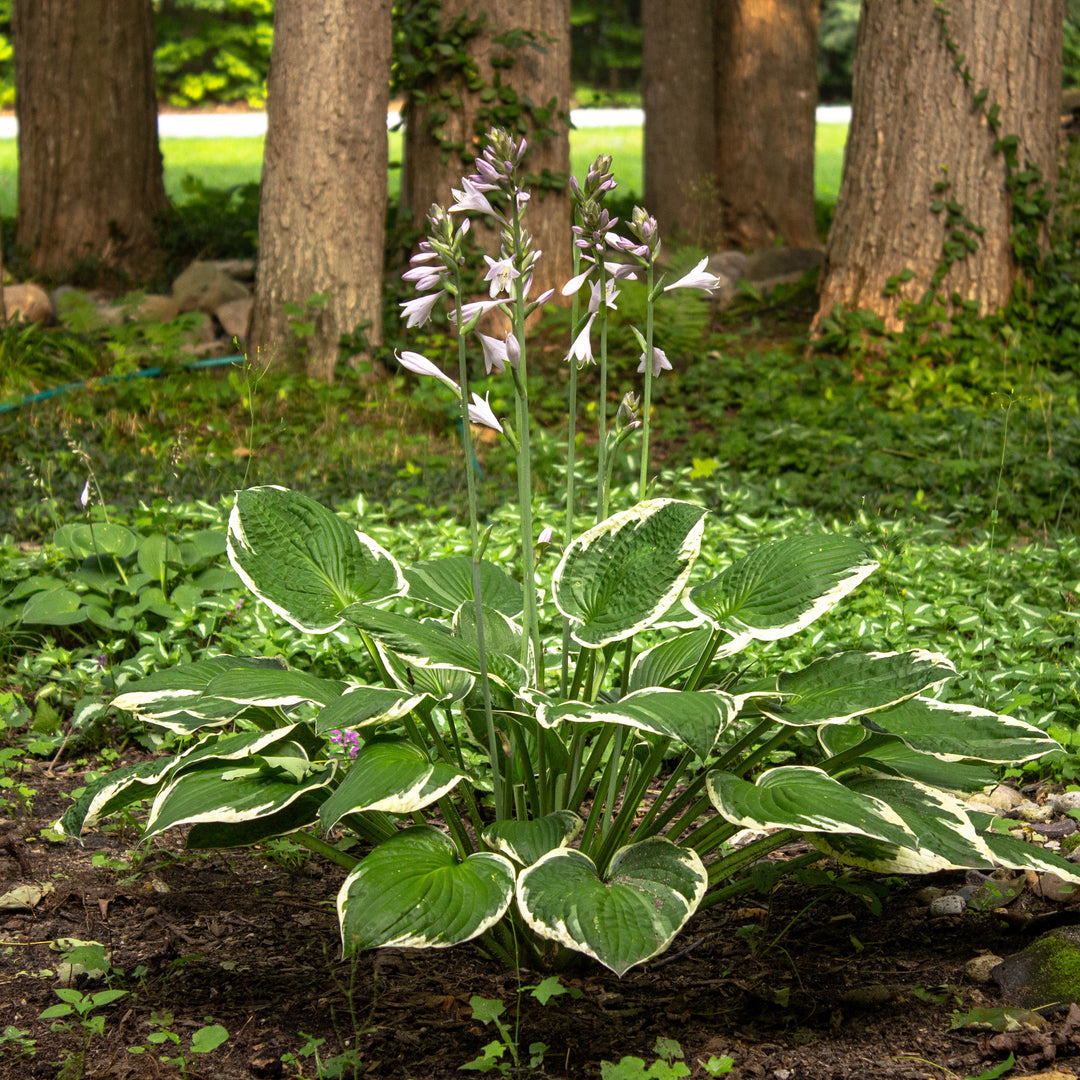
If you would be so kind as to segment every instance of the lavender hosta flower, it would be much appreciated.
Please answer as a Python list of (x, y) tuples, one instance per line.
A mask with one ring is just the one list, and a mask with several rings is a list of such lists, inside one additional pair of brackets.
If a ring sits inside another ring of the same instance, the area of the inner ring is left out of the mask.
[(91, 483), (89, 478), (88, 478), (79, 497), (79, 505), (84, 508), (88, 505), (90, 498), (90, 493)]
[(504, 432), (503, 428), (490, 406), (489, 401), (490, 391), (481, 399), (477, 393), (472, 394), (472, 401), (468, 407), (469, 418), (472, 423), (491, 428), (500, 433)]
[(407, 328), (422, 326), (430, 319), (434, 306), (442, 295), (441, 290), (419, 296), (410, 301), (400, 303), (401, 315), (407, 319)]
[(402, 279), (413, 283), (418, 293), (426, 293), (441, 281), (439, 269), (425, 266), (419, 266), (406, 271), (402, 275)]
[[(658, 377), (662, 371), (668, 371), (672, 370), (672, 366), (663, 350), (654, 346), (652, 351), (653, 355), (652, 362), (652, 373), (654, 378)], [(637, 369), (637, 373), (644, 373), (646, 362), (644, 351), (640, 356), (640, 362)]]
[(401, 367), (416, 374), (435, 377), (453, 389), (460, 398), (460, 388), (457, 383), (443, 372), (433, 363), (421, 354), (411, 351), (395, 352), (395, 356)]
[(449, 212), (461, 211), (466, 212), (471, 211), (481, 213), (493, 217), (502, 223), (503, 219), (496, 211), (486, 196), (485, 191), (496, 190), (496, 185), (478, 183), (467, 177), (462, 177), (462, 189), (451, 189), (456, 202), (449, 207)]
[(591, 313), (588, 318), (583, 328), (573, 342), (566, 359), (568, 363), (572, 358), (577, 360), (579, 367), (585, 364), (594, 362), (591, 346), (591, 328), (597, 313)]
[(553, 530), (551, 526), (545, 526), (541, 531), (536, 541), (537, 546), (541, 546), (551, 544), (553, 537)]
[(506, 256), (497, 260), (485, 254), (484, 258), (488, 265), (488, 270), (483, 279), (490, 282), (490, 297), (495, 298), (504, 292), (511, 297), (511, 287), (514, 280), (521, 276), (519, 270), (513, 265), (513, 256)]
[(490, 374), (494, 371), (500, 373), (504, 371), (508, 360), (507, 347), (507, 342), (482, 333), (477, 333), (481, 343), (486, 374)]
[[(605, 283), (604, 298), (605, 305), (613, 310), (617, 307), (616, 302), (619, 295), (619, 290), (615, 288), (615, 279), (610, 279)], [(588, 310), (593, 313), (598, 313), (600, 306), (600, 281), (590, 281), (590, 298)]]
[[(461, 313), (462, 317), (462, 325), (463, 329), (469, 329), (471, 323), (481, 315), (490, 310), (495, 309), (503, 310), (504, 300), (484, 300), (469, 303), (462, 305)], [(451, 322), (456, 322), (456, 312), (450, 311), (449, 316)]]
[(680, 288), (694, 288), (712, 293), (720, 283), (720, 278), (704, 270), (708, 262), (708, 257), (702, 259), (692, 270), (676, 281), (663, 287), (665, 292)]

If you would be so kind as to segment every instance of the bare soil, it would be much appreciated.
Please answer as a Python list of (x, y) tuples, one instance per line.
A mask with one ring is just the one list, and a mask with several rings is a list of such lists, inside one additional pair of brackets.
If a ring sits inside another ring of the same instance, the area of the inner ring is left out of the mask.
[[(11, 1024), (36, 1041), (36, 1054), (20, 1054), (12, 1041), (0, 1042), (0, 1079), (78, 1076), (60, 1064), (82, 1044), (76, 1034), (52, 1031), (38, 1014), (56, 1002), (57, 937), (91, 940), (105, 944), (129, 994), (105, 1009), (105, 1032), (91, 1041), (84, 1076), (122, 1080), (176, 1076), (176, 1068), (128, 1048), (147, 1045), (154, 1015), (169, 1013), (186, 1046), (191, 1033), (210, 1021), (228, 1028), (229, 1042), (198, 1060), (187, 1075), (212, 1080), (317, 1076), (314, 1058), (283, 1064), (281, 1056), (300, 1051), (308, 1035), (324, 1039), (323, 1058), (354, 1048), (362, 1061), (356, 1075), (394, 1080), (445, 1080), (478, 1055), (496, 1033), (472, 1017), (471, 996), (501, 999), (513, 1024), (518, 977), (466, 947), (442, 951), (387, 950), (364, 954), (355, 964), (340, 961), (333, 900), (344, 872), (310, 858), (285, 867), (258, 852), (187, 854), (178, 834), (141, 849), (136, 875), (92, 864), (94, 853), (125, 857), (130, 836), (113, 831), (87, 835), (84, 846), (48, 843), (38, 834), (68, 806), (67, 793), (81, 782), (78, 768), (60, 768), (50, 777), (43, 766), (23, 777), (36, 791), (30, 817), (0, 824), (0, 894), (20, 884), (51, 883), (54, 888), (32, 911), (0, 913), (0, 1032)], [(996, 986), (969, 982), (963, 965), (984, 950), (1005, 956), (1022, 948), (1032, 933), (995, 914), (932, 918), (916, 894), (928, 881), (892, 879), (877, 916), (855, 895), (787, 882), (765, 897), (752, 895), (696, 914), (668, 953), (618, 979), (594, 963), (560, 975), (563, 984), (581, 996), (562, 995), (543, 1007), (528, 992), (521, 995), (519, 1038), (526, 1061), (530, 1043), (548, 1044), (536, 1077), (599, 1078), (602, 1063), (635, 1054), (651, 1064), (657, 1037), (679, 1041), (692, 1077), (707, 1076), (702, 1063), (714, 1055), (734, 1058), (733, 1077), (802, 1080), (976, 1076), (1015, 1052), (1017, 1075), (1057, 1069), (1065, 1077), (1080, 1070), (1080, 1009), (1052, 1020), (1048, 1032), (1007, 1035), (949, 1028), (954, 1011), (1003, 1004)], [(521, 985), (534, 985), (548, 973), (522, 971)], [(955, 884), (959, 875), (942, 875), (934, 884)], [(1018, 904), (1045, 904), (1027, 895)]]

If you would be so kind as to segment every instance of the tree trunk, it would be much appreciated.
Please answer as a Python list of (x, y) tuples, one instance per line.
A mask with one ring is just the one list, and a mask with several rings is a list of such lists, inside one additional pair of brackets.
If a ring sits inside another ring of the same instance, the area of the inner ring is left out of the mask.
[(778, 240), (800, 248), (817, 245), (814, 204), (814, 144), (817, 97), (817, 64), (818, 0), (717, 0), (716, 59), (716, 172), (727, 243), (750, 250), (770, 246)]
[[(442, 0), (442, 26), (450, 26), (463, 15), (473, 20), (487, 13), (481, 30), (463, 43), (475, 67), (475, 78), (459, 77), (449, 84), (436, 77), (428, 84), (415, 87), (405, 105), (405, 133), (400, 205), (412, 212), (415, 223), (422, 224), (433, 202), (446, 207), (452, 199), (450, 192), (471, 169), (485, 132), (496, 125), (526, 136), (530, 149), (525, 163), (530, 174), (548, 176), (547, 185), (533, 183), (526, 221), (534, 246), (544, 253), (536, 267), (532, 296), (562, 285), (572, 274), (569, 197), (566, 182), (569, 171), (570, 38), (570, 0)], [(535, 42), (522, 41), (512, 46), (494, 39), (520, 29), (535, 33)], [(488, 101), (484, 87), (497, 87), (497, 98)], [(493, 248), (498, 244), (493, 234), (481, 241)]]
[(167, 207), (158, 142), (150, 0), (98, 0), (94, 3), (65, 0), (15, 0), (12, 11), (18, 121), (18, 201), (16, 243), (27, 251), (32, 271), (59, 278), (81, 262), (84, 270), (95, 263), (143, 280), (158, 267), (154, 216)]
[(331, 380), (341, 337), (367, 322), (363, 332), (370, 344), (382, 342), (381, 303), (388, 159), (386, 127), (391, 49), (391, 0), (278, 0), (268, 91), (268, 128), (264, 154), (255, 299), (250, 342), (267, 353), (272, 362), (302, 360), (310, 374)]
[[(1020, 271), (1011, 244), (1013, 200), (1008, 190), (1006, 157), (994, 150), (997, 137), (1018, 135), (1018, 166), (1031, 162), (1051, 185), (1055, 176), (1061, 77), (1063, 0), (1018, 0), (1012, 3), (950, 3), (943, 23), (932, 0), (864, 0), (854, 71), (853, 117), (845, 157), (841, 188), (822, 278), (819, 319), (838, 306), (875, 311), (890, 329), (900, 326), (899, 305), (938, 288), (934, 271), (949, 264), (940, 291), (976, 303), (981, 313), (999, 308), (1008, 298)], [(913, 276), (890, 296), (882, 295), (891, 278), (909, 269)], [(1001, 122), (997, 134), (987, 119), (996, 108)], [(968, 240), (978, 248), (968, 253)]]
[(714, 81), (714, 0), (644, 0), (642, 11), (643, 33), (643, 70), (645, 206), (658, 222), (662, 236), (714, 251), (721, 246), (719, 195), (716, 178), (716, 89)]

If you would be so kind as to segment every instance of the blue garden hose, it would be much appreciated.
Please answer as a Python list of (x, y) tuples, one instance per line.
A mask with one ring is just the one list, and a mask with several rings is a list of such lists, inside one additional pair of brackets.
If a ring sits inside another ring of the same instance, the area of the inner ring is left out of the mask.
[[(168, 369), (161, 367), (151, 367), (120, 375), (108, 375), (70, 383), (31, 394), (17, 402), (0, 404), (0, 414), (15, 411), (27, 405), (43, 401), (69, 391), (136, 379), (159, 377), (167, 373)], [(235, 354), (227, 357), (202, 359), (189, 362), (182, 365), (183, 370), (199, 369), (241, 364), (246, 360), (243, 354)]]

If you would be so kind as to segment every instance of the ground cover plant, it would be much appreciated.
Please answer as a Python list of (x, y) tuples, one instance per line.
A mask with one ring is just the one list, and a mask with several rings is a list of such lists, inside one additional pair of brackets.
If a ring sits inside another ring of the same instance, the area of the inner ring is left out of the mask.
[[(325, 680), (268, 656), (210, 656), (127, 685), (114, 704), (173, 734), (200, 737), (176, 753), (108, 773), (92, 783), (56, 827), (73, 837), (134, 802), (153, 799), (143, 839), (183, 824), (189, 848), (234, 848), (286, 836), (349, 869), (336, 899), (344, 954), (376, 946), (443, 947), (473, 941), (503, 962), (566, 965), (566, 953), (590, 956), (619, 975), (664, 951), (698, 908), (752, 886), (738, 872), (802, 835), (839, 860), (886, 873), (1003, 866), (1047, 871), (1080, 882), (1070, 863), (993, 829), (993, 815), (971, 810), (957, 796), (991, 780), (987, 765), (1018, 767), (1062, 749), (1039, 727), (941, 694), (957, 668), (937, 651), (840, 651), (789, 670), (747, 670), (741, 653), (750, 642), (778, 642), (804, 630), (843, 600), (879, 566), (864, 543), (836, 533), (789, 536), (758, 548), (703, 581), (692, 577), (705, 537), (706, 508), (649, 490), (653, 381), (672, 366), (654, 339), (655, 310), (668, 291), (714, 287), (704, 261), (670, 284), (657, 275), (656, 223), (638, 208), (621, 228), (603, 204), (614, 185), (609, 158), (598, 158), (575, 193), (577, 272), (564, 291), (577, 296), (588, 283), (592, 299), (572, 310), (566, 507), (560, 558), (548, 576), (536, 571), (556, 535), (533, 527), (531, 433), (525, 319), (548, 298), (528, 298), (535, 254), (524, 222), (529, 196), (517, 179), (526, 144), (496, 130), (448, 210), (432, 208), (429, 235), (405, 276), (419, 294), (401, 305), (410, 326), (424, 326), (448, 299), (457, 342), (457, 381), (418, 352), (397, 353), (402, 367), (448, 386), (460, 406), (466, 463), (473, 460), (472, 423), (494, 430), (511, 443), (518, 481), (516, 538), (480, 530), (474, 472), (466, 468), (470, 554), (407, 564), (307, 496), (275, 485), (239, 491), (229, 521), (228, 558), (248, 591), (303, 634), (328, 635), (347, 625), (357, 632), (370, 659), (361, 682)], [(642, 396), (628, 391), (609, 431), (607, 316), (627, 278), (645, 278), (645, 323), (634, 332), (641, 354)], [(592, 526), (582, 529), (576, 449), (577, 370), (595, 359), (600, 381)], [(499, 259), (485, 255), (491, 300), (463, 303), (464, 243), (474, 216), (494, 220), (502, 235)], [(514, 422), (495, 416), (489, 397), (469, 392), (469, 347), (482, 347), (484, 366), (512, 379)], [(640, 438), (636, 504), (611, 513), (611, 472), (616, 454)], [(496, 310), (511, 320), (504, 338), (476, 331), (479, 318)], [(735, 848), (731, 838), (747, 827), (765, 834)], [(495, 561), (482, 557), (491, 544), (505, 553)]]
[[(194, 737), (106, 710), (107, 702), (151, 675), (211, 654), (276, 657), (332, 687), (380, 680), (361, 627), (347, 624), (315, 636), (270, 613), (234, 580), (223, 559), (185, 564), (180, 547), (207, 528), (222, 546), (235, 489), (282, 483), (336, 507), (347, 534), (358, 528), (405, 567), (471, 558), (458, 406), (444, 382), (399, 373), (360, 388), (353, 372), (332, 388), (243, 366), (94, 388), (3, 414), (4, 547), (0, 559), (5, 773), (0, 794), (37, 872), (53, 867), (63, 888), (78, 865), (116, 920), (159, 902), (194, 944), (180, 945), (147, 914), (112, 985), (130, 994), (102, 1011), (110, 1037), (157, 1056), (184, 1054), (209, 1076), (233, 1044), (192, 1056), (187, 1033), (220, 1022), (235, 1034), (245, 1027), (243, 1005), (225, 1015), (208, 988), (226, 986), (233, 1002), (254, 980), (215, 965), (255, 966), (268, 989), (278, 976), (243, 940), (255, 921), (305, 961), (295, 1015), (306, 1018), (278, 1036), (298, 1076), (342, 1052), (385, 1075), (447, 1075), (471, 1060), (511, 1061), (511, 1040), (526, 1070), (536, 1042), (552, 1045), (541, 1070), (575, 1047), (568, 1074), (681, 1067), (667, 1039), (680, 1038), (692, 1070), (725, 1058), (843, 1076), (803, 1040), (828, 1028), (808, 987), (832, 985), (834, 962), (852, 971), (901, 956), (918, 965), (902, 1007), (859, 1021), (877, 1034), (903, 1017), (944, 1033), (951, 994), (973, 1004), (959, 971), (931, 963), (934, 951), (990, 944), (1001, 925), (955, 926), (946, 945), (924, 930), (898, 881), (793, 870), (784, 886), (756, 877), (765, 915), (736, 917), (727, 904), (701, 910), (669, 953), (608, 983), (591, 974), (563, 972), (562, 983), (587, 995), (561, 1010), (469, 957), (406, 959), (394, 951), (353, 955), (355, 1016), (338, 1029), (302, 1004), (312, 981), (343, 970), (316, 954), (339, 930), (311, 898), (340, 892), (346, 867), (317, 868), (294, 839), (269, 840), (257, 855), (184, 853), (172, 831), (130, 850), (141, 816), (131, 805), (95, 831), (84, 855), (49, 846), (37, 833), (67, 809), (63, 789), (79, 794), (109, 767), (184, 756)], [(721, 318), (690, 290), (672, 290), (654, 305), (654, 336), (674, 368), (652, 382), (652, 492), (712, 511), (690, 583), (702, 584), (800, 535), (845, 537), (880, 567), (831, 611), (786, 640), (752, 640), (708, 673), (717, 679), (736, 666), (743, 681), (811, 668), (817, 658), (857, 647), (899, 653), (931, 646), (958, 664), (941, 697), (1024, 719), (1067, 749), (1005, 770), (1021, 785), (1075, 780), (1077, 521), (1072, 489), (1076, 403), (1069, 376), (1070, 283), (1047, 272), (1053, 303), (996, 322), (959, 324), (918, 347), (862, 351), (854, 326), (839, 326), (826, 349), (804, 358), (805, 288), (752, 297)], [(564, 521), (566, 343), (581, 331), (556, 314), (544, 324), (522, 380), (541, 427), (532, 429), (536, 526)], [(85, 1028), (50, 1034), (37, 1015), (58, 1002), (50, 985), (26, 975), (32, 941), (64, 936), (69, 913), (82, 920), (83, 899), (56, 905), (5, 961), (37, 1011), (16, 1008), (0, 1052), (20, 1065), (79, 1049)], [(614, 992), (650, 1016), (659, 977), (674, 999), (743, 1001), (748, 970), (767, 970), (739, 1015), (775, 1014), (722, 1044), (713, 1038), (730, 1014), (686, 1026), (678, 1007), (632, 1034), (596, 1003)], [(511, 445), (480, 440), (475, 447), (479, 514), (493, 526), (487, 559), (509, 566), (519, 554)], [(642, 352), (630, 324), (645, 325), (646, 287), (621, 281), (617, 310), (606, 309), (610, 386), (630, 383)], [(405, 985), (459, 998), (435, 1029), (453, 1048), (438, 1062), (401, 1049), (417, 1018), (402, 1005)], [(631, 507), (641, 498), (641, 458), (633, 431), (608, 457), (610, 508)], [(976, 1052), (897, 1026), (891, 1041), (972, 1076), (984, 1071)], [(21, 612), (61, 578), (79, 600), (72, 625), (26, 622)], [(107, 523), (126, 529), (138, 546), (115, 564), (64, 542)], [(137, 550), (153, 533), (176, 540), (163, 551), (167, 579), (140, 583), (127, 605), (122, 576), (142, 574)], [(469, 381), (500, 419), (515, 411), (511, 372), (481, 376), (478, 349)], [(762, 760), (762, 769), (805, 767), (822, 746), (797, 733)], [(510, 1040), (467, 1001), (475, 988), (521, 1010)], [(348, 726), (317, 735), (339, 777), (361, 760)], [(394, 344), (441, 360), (454, 335), (427, 326), (402, 333)], [(575, 474), (597, 453), (596, 402), (580, 402)], [(592, 1030), (612, 1029), (612, 1042), (585, 1048), (554, 1017), (589, 1015)], [(149, 1004), (192, 1019), (128, 1032), (119, 1013), (130, 1007), (149, 1019)], [(466, 772), (483, 781), (485, 739), (461, 727)], [(285, 705), (273, 721), (318, 729), (316, 705)], [(849, 918), (842, 933), (798, 912), (811, 903)], [(414, 596), (394, 601), (403, 617), (447, 618)], [(776, 972), (789, 923), (805, 956)], [(538, 563), (537, 580), (549, 597), (559, 540)], [(540, 604), (544, 640), (561, 641), (561, 617)], [(617, 695), (626, 666), (616, 650), (602, 692)], [(174, 610), (118, 613), (144, 592)], [(282, 897), (304, 907), (305, 927), (281, 924)], [(662, 736), (627, 727), (625, 742), (656, 745)], [(578, 507), (576, 533), (593, 528), (596, 508)], [(239, 884), (255, 897), (240, 911), (227, 890)], [(195, 580), (214, 566), (225, 576), (210, 590)], [(490, 817), (493, 795), (481, 781), (474, 797)], [(889, 917), (875, 920), (863, 895), (877, 895)], [(809, 860), (814, 851), (795, 840), (783, 854)], [(682, 254), (667, 277), (676, 280), (697, 256)], [(102, 347), (67, 338), (68, 356)], [(659, 770), (664, 782), (682, 759), (672, 752)], [(880, 1075), (901, 1075), (902, 1064), (876, 1061)], [(845, 1075), (866, 1075), (854, 1049)], [(664, 978), (691, 968), (702, 984)], [(505, 915), (527, 957), (529, 937)], [(91, 609), (124, 624), (100, 628)], [(730, 730), (721, 735), (713, 759), (729, 750)], [(248, 1073), (248, 1058), (232, 1058), (235, 1076)], [(105, 1063), (95, 1035), (89, 1060)], [(102, 987), (78, 984), (84, 1002)], [(31, 379), (49, 381), (51, 359)], [(114, 931), (94, 916), (101, 940)], [(767, 1038), (788, 1049), (756, 1049)], [(854, 1007), (828, 994), (835, 1011)]]

